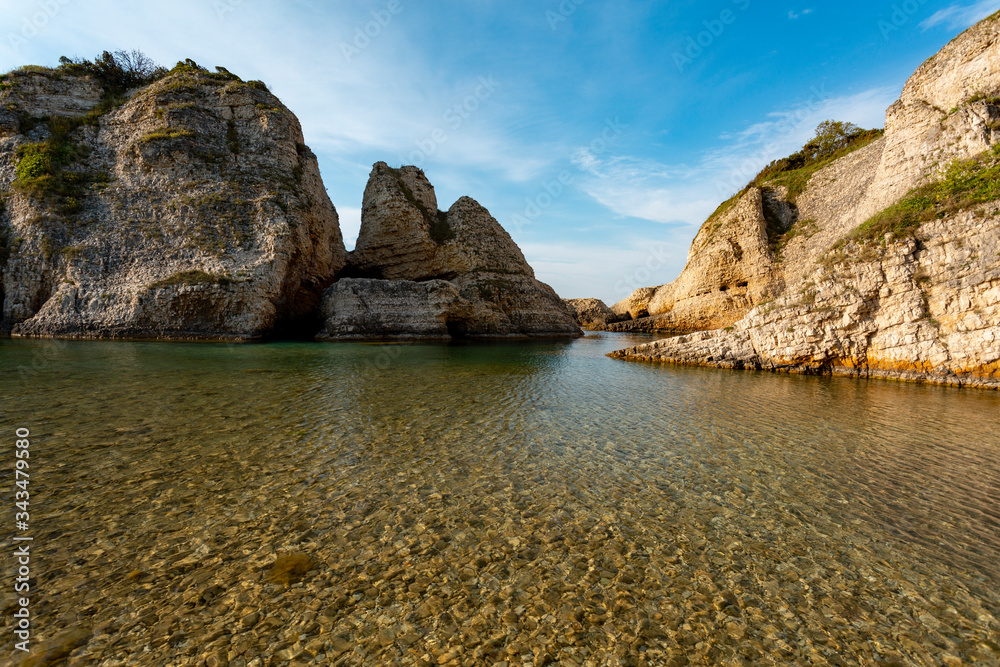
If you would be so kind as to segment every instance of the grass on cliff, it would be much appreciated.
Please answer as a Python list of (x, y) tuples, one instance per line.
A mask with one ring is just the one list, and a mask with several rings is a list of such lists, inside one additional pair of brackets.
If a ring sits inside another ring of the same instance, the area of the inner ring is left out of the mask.
[(24, 144), (17, 149), (15, 156), (16, 179), (13, 187), (59, 213), (73, 215), (83, 211), (82, 199), (88, 194), (88, 185), (106, 185), (110, 178), (105, 174), (97, 174), (74, 167), (89, 155), (89, 150), (73, 141), (72, 136), (82, 126), (97, 124), (102, 116), (126, 101), (129, 90), (148, 84), (166, 75), (166, 70), (158, 66), (139, 51), (120, 51), (113, 53), (106, 51), (94, 61), (61, 57), (59, 69), (33, 68), (21, 70), (55, 76), (67, 75), (90, 77), (102, 87), (104, 95), (94, 109), (84, 116), (72, 118), (53, 116), (45, 119), (21, 118), (21, 131), (29, 132), (42, 122), (48, 126), (49, 135), (43, 142)]
[(73, 165), (87, 156), (88, 150), (70, 140), (67, 133), (59, 130), (59, 122), (53, 122), (54, 130), (45, 142), (25, 144), (18, 147), (14, 155), (16, 179), (13, 184), (14, 189), (35, 199), (60, 213), (73, 215), (82, 211), (82, 199), (88, 195), (88, 186), (100, 182), (107, 183), (107, 176), (72, 169)]
[(971, 159), (957, 160), (948, 167), (941, 179), (910, 191), (903, 199), (868, 219), (832, 248), (835, 254), (841, 251), (846, 244), (852, 241), (864, 245), (878, 242), (884, 245), (886, 241), (913, 237), (917, 229), (924, 223), (1000, 199), (1000, 143), (991, 149)]
[(175, 139), (192, 138), (196, 136), (195, 132), (189, 129), (183, 128), (165, 128), (165, 129), (153, 131), (143, 136), (138, 142), (143, 144), (160, 141)]
[(786, 158), (772, 162), (757, 175), (751, 184), (759, 186), (766, 184), (773, 186), (785, 186), (788, 190), (787, 202), (794, 204), (799, 196), (804, 192), (812, 176), (817, 172), (835, 161), (868, 145), (881, 138), (885, 131), (880, 129), (864, 130), (850, 124), (842, 124), (830, 130), (830, 124), (839, 125), (833, 121), (827, 121), (819, 126), (816, 137), (804, 146), (802, 150)]
[(751, 187), (784, 186), (788, 189), (787, 201), (794, 205), (797, 199), (805, 190), (811, 178), (815, 173), (839, 159), (870, 144), (883, 136), (884, 130), (878, 129), (864, 130), (850, 123), (828, 120), (818, 126), (814, 137), (799, 151), (785, 158), (773, 161), (757, 174), (743, 189), (721, 204), (709, 218), (711, 220), (720, 216), (732, 208)]

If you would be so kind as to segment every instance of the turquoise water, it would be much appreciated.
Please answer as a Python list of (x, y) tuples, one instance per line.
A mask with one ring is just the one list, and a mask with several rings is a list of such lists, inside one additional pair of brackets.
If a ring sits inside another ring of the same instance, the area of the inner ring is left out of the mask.
[[(603, 355), (647, 338), (601, 333), (570, 342), (427, 345), (300, 344), (246, 345), (0, 341), (0, 423), (12, 444), (16, 427), (32, 431), (32, 533), (38, 555), (33, 610), (39, 643), (76, 630), (88, 639), (72, 653), (73, 664), (286, 664), (788, 664), (947, 664), (950, 659), (1000, 665), (1000, 394), (896, 383), (734, 372), (619, 362)], [(272, 574), (277, 555), (308, 555), (312, 568), (283, 582)], [(13, 447), (2, 465), (12, 489)], [(0, 602), (11, 611), (14, 596), (8, 585)]]

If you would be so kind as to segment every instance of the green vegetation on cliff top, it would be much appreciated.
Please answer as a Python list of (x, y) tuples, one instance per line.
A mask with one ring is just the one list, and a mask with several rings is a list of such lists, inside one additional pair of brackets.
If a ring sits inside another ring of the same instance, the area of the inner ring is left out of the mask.
[(771, 162), (740, 191), (721, 204), (709, 218), (711, 220), (720, 216), (730, 209), (751, 187), (784, 186), (788, 189), (787, 201), (794, 205), (798, 196), (804, 192), (811, 178), (816, 172), (843, 157), (870, 144), (883, 136), (884, 131), (880, 129), (864, 130), (851, 123), (829, 120), (818, 125), (814, 137), (799, 151), (785, 158)]
[[(222, 82), (235, 82), (257, 90), (267, 90), (266, 84), (259, 81), (243, 82), (241, 78), (220, 66), (213, 74), (190, 59), (179, 62), (171, 71), (158, 65), (140, 51), (106, 51), (93, 60), (62, 58), (57, 69), (35, 66), (21, 67), (18, 72), (54, 77), (71, 76), (90, 77), (104, 89), (102, 99), (89, 114), (73, 118), (54, 116), (47, 118), (32, 118), (25, 115), (21, 118), (22, 133), (28, 133), (40, 124), (46, 124), (50, 133), (43, 141), (21, 145), (14, 156), (16, 172), (14, 188), (45, 204), (55, 212), (68, 215), (80, 213), (88, 185), (102, 186), (110, 180), (106, 174), (94, 174), (80, 168), (80, 161), (88, 155), (87, 149), (73, 141), (72, 135), (83, 126), (98, 124), (104, 115), (125, 103), (133, 90), (149, 85), (174, 74), (191, 74)], [(181, 129), (168, 129), (143, 136), (142, 143), (168, 139), (192, 137), (193, 131)], [(15, 85), (7, 80), (12, 73), (1, 77), (4, 90)]]
[(912, 237), (919, 226), (924, 223), (987, 203), (1000, 200), (1000, 143), (972, 159), (956, 160), (946, 169), (941, 179), (912, 190), (900, 201), (868, 219), (834, 247), (837, 251), (851, 240), (863, 244), (879, 241), (884, 244), (887, 234), (891, 240)]

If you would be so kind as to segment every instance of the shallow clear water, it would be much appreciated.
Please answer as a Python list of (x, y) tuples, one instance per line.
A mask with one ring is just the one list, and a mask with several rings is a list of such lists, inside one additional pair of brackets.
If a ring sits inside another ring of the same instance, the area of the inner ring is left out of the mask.
[[(446, 345), (279, 344), (258, 346), (0, 340), (0, 422), (6, 434), (5, 493), (13, 523), (13, 429), (30, 428), (35, 640), (71, 646), (65, 631), (82, 633), (69, 664), (497, 664), (919, 664), (1000, 663), (1000, 393), (894, 383), (734, 372), (619, 362), (603, 356), (640, 338), (602, 333), (571, 342)], [(309, 571), (283, 579), (272, 569), (277, 555), (307, 554)], [(13, 586), (5, 586), (0, 605), (14, 610)]]

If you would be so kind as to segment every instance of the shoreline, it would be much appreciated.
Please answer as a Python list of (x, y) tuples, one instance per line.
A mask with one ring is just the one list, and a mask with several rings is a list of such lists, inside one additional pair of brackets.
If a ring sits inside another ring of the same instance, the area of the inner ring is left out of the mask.
[(610, 353), (606, 356), (613, 359), (638, 363), (643, 363), (710, 368), (733, 371), (752, 371), (778, 374), (852, 378), (857, 379), (894, 381), (915, 384), (925, 384), (955, 388), (1000, 391), (1000, 379), (976, 378), (966, 378), (952, 374), (937, 374), (835, 366), (816, 367), (812, 366), (789, 364), (785, 365), (750, 362), (735, 360), (717, 362), (688, 360), (675, 358), (646, 356), (633, 353), (637, 348), (629, 348)]

